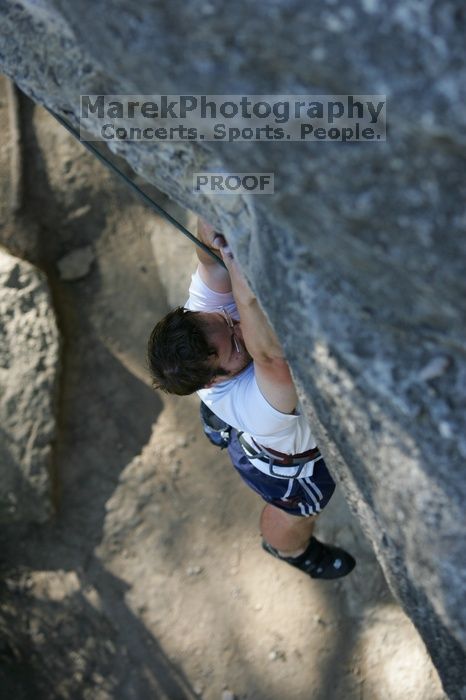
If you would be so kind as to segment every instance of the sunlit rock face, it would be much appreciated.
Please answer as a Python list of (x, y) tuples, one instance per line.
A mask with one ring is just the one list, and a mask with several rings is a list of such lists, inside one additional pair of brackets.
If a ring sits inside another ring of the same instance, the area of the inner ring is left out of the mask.
[(0, 460), (1, 485), (0, 490), (0, 523), (44, 523), (52, 513), (51, 487), (52, 445), (56, 432), (56, 405), (59, 365), (59, 335), (47, 281), (43, 273), (27, 262), (12, 256), (0, 249), (0, 417), (1, 427)]
[[(388, 133), (387, 142), (356, 144), (296, 142), (213, 142), (109, 143), (138, 173), (185, 206), (206, 217), (224, 230), (284, 345), (305, 407), (327, 461), (370, 537), (392, 587), (422, 635), (452, 699), (463, 697), (465, 556), (462, 511), (465, 495), (463, 468), (466, 452), (464, 425), (465, 212), (464, 143), (464, 9), (459, 2), (409, 5), (400, 0), (389, 4), (366, 0), (337, 4), (297, 1), (253, 4), (240, 0), (226, 10), (199, 0), (167, 3), (107, 1), (28, 0), (2, 3), (0, 13), (4, 34), (0, 47), (1, 68), (29, 95), (78, 125), (79, 94), (387, 94)], [(192, 192), (192, 173), (206, 169), (235, 172), (274, 172), (276, 192), (271, 196), (200, 197)]]

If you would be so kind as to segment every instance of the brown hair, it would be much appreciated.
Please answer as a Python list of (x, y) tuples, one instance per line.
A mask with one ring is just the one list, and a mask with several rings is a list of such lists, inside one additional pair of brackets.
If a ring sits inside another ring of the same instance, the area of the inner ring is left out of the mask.
[(209, 363), (217, 354), (215, 347), (209, 345), (206, 330), (206, 326), (199, 313), (179, 307), (169, 313), (155, 325), (148, 342), (148, 362), (153, 381), (154, 388), (168, 393), (180, 395), (187, 395), (203, 388), (217, 375), (227, 374), (225, 370), (212, 368)]

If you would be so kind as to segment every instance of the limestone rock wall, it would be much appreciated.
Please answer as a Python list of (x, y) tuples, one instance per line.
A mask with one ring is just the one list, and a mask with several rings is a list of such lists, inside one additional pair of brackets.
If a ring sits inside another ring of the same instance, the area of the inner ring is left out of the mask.
[(1, 477), (0, 494), (0, 522), (34, 523), (47, 521), (52, 511), (52, 445), (56, 430), (56, 405), (59, 364), (59, 335), (45, 275), (28, 263), (0, 250), (0, 421), (1, 429), (0, 452)]
[[(237, 2), (229, 8), (200, 1), (131, 4), (123, 0), (93, 2), (56, 0), (4, 2), (0, 6), (3, 36), (0, 47), (0, 66), (26, 93), (77, 123), (79, 93), (228, 94), (387, 93), (389, 140), (380, 144), (210, 143), (118, 144), (118, 149), (135, 171), (177, 200), (223, 228), (283, 343), (323, 452), (372, 541), (389, 582), (422, 635), (452, 699), (463, 697), (465, 558), (463, 527), (465, 439), (464, 435), (465, 199), (464, 33), (466, 17), (462, 2), (408, 3), (398, 0), (388, 5), (372, 0), (352, 0), (343, 4), (279, 0), (272, 4)], [(228, 202), (194, 196), (191, 190), (191, 174), (201, 168), (275, 172), (276, 192), (273, 197), (230, 197)]]

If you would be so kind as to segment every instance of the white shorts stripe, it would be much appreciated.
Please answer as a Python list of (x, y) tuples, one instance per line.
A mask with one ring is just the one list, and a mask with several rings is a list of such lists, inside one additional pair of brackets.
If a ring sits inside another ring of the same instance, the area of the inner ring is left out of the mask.
[(289, 496), (291, 492), (293, 485), (293, 479), (289, 479), (289, 482), (287, 490), (281, 500), (286, 500)]
[(313, 502), (315, 507), (315, 511), (320, 512), (321, 510), (320, 505), (318, 502), (314, 493), (310, 488), (304, 481), (305, 480), (300, 480), (303, 488), (308, 494), (311, 498)]
[(307, 484), (313, 488), (319, 498), (319, 500), (323, 500), (323, 495), (319, 488), (318, 489), (317, 485), (308, 477), (304, 479)]

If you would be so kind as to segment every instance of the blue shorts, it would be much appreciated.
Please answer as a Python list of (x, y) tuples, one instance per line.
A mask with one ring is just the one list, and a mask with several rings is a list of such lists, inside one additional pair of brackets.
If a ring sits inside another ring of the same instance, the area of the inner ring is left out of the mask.
[(267, 475), (255, 468), (247, 458), (238, 440), (236, 429), (231, 429), (231, 438), (227, 448), (233, 465), (245, 483), (263, 498), (267, 502), (283, 510), (292, 515), (308, 517), (319, 514), (330, 500), (335, 488), (335, 482), (328, 471), (323, 458), (315, 463), (312, 477), (292, 479), (280, 478)]

